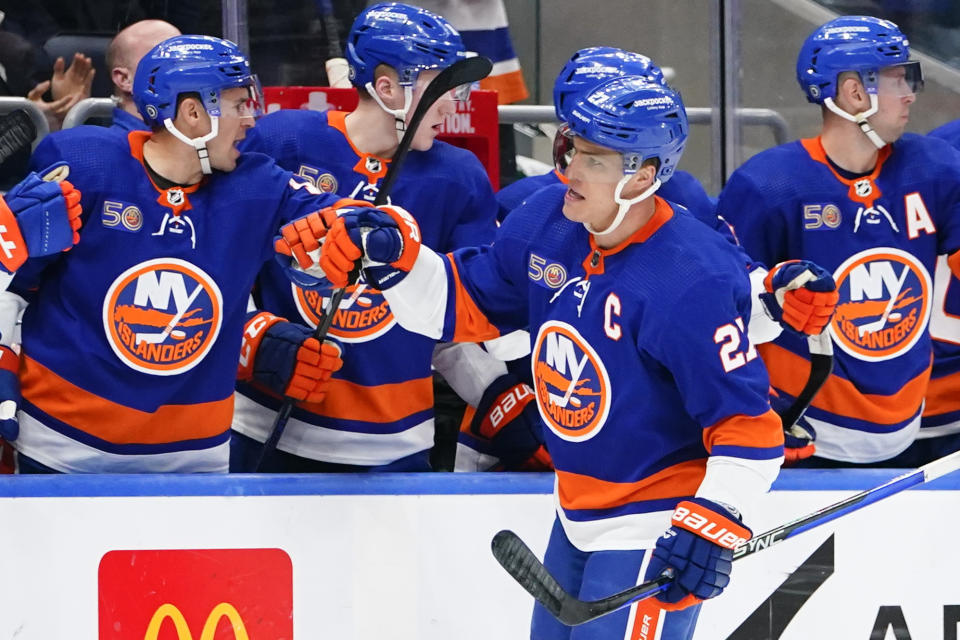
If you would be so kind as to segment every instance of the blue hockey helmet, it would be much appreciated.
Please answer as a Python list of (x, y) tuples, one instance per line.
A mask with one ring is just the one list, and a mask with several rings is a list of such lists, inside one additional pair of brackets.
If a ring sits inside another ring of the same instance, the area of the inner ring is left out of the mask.
[(612, 47), (589, 47), (578, 51), (567, 61), (554, 83), (553, 97), (557, 118), (566, 122), (568, 108), (574, 97), (593, 88), (605, 80), (625, 75), (629, 75), (643, 77), (654, 83), (665, 84), (663, 72), (649, 57), (640, 54)]
[(621, 76), (603, 82), (590, 91), (575, 98), (570, 106), (567, 122), (570, 134), (582, 137), (591, 142), (619, 152), (623, 158), (623, 169), (625, 174), (635, 173), (645, 161), (655, 158), (660, 162), (655, 178), (663, 183), (671, 177), (683, 152), (689, 129), (684, 106), (679, 94), (665, 85), (651, 82), (644, 76)]
[(373, 5), (361, 13), (354, 22), (347, 40), (346, 52), (351, 82), (360, 89), (373, 81), (376, 67), (381, 64), (389, 65), (397, 72), (400, 85), (413, 85), (421, 71), (429, 69), (443, 69), (468, 56), (460, 35), (444, 18), (424, 9), (400, 3), (394, 2)]
[(220, 91), (244, 86), (251, 90), (251, 99), (247, 102), (252, 108), (252, 115), (258, 115), (262, 104), (259, 84), (246, 57), (233, 42), (213, 37), (198, 35), (181, 35), (163, 41), (148, 52), (139, 62), (133, 84), (133, 99), (146, 124), (153, 126), (163, 125), (166, 120), (175, 118), (178, 96), (185, 93), (198, 92), (207, 112), (212, 116), (220, 117)]
[(835, 101), (839, 74), (848, 71), (857, 72), (868, 93), (877, 94), (877, 76), (881, 68), (895, 66), (904, 66), (907, 84), (914, 93), (922, 88), (922, 77), (919, 62), (909, 60), (910, 51), (908, 39), (893, 22), (869, 16), (843, 16), (830, 21), (817, 28), (803, 43), (797, 61), (797, 79), (809, 102), (823, 104), (828, 99)]

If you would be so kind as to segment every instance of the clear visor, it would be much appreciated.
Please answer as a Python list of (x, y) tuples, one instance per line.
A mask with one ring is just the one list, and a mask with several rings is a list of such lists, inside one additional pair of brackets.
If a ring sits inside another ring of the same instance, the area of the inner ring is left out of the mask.
[(249, 77), (244, 85), (234, 88), (221, 90), (220, 94), (221, 108), (221, 116), (243, 118), (257, 118), (263, 115), (265, 111), (263, 93), (258, 77), (254, 75)]
[(875, 84), (878, 95), (902, 98), (913, 95), (922, 91), (924, 84), (920, 63), (915, 61), (890, 66), (880, 69), (877, 75)]
[(598, 183), (617, 184), (626, 173), (624, 156), (618, 152), (582, 139), (577, 144), (577, 135), (565, 124), (559, 128), (554, 140), (553, 156), (556, 169), (567, 177)]

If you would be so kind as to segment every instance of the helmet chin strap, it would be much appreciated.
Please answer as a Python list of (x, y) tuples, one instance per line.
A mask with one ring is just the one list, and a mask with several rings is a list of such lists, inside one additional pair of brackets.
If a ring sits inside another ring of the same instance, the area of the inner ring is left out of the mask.
[(878, 149), (882, 149), (887, 144), (873, 129), (867, 119), (878, 111), (878, 99), (876, 93), (870, 93), (870, 100), (871, 105), (869, 109), (860, 113), (853, 115), (841, 109), (834, 103), (833, 99), (828, 97), (824, 101), (825, 106), (832, 112), (844, 119), (857, 124), (861, 130), (874, 145)]
[(412, 86), (408, 85), (403, 85), (404, 93), (404, 106), (400, 109), (391, 109), (386, 106), (376, 91), (372, 82), (368, 82), (365, 86), (366, 91), (371, 95), (376, 102), (385, 112), (394, 117), (398, 143), (401, 141), (406, 130), (406, 117), (412, 103)]
[(202, 173), (206, 175), (212, 174), (212, 170), (209, 159), (209, 153), (206, 147), (206, 143), (218, 135), (219, 127), (219, 117), (210, 115), (211, 123), (211, 131), (207, 134), (203, 136), (195, 138), (190, 138), (177, 129), (171, 118), (164, 119), (164, 125), (167, 130), (178, 139), (188, 145), (193, 146), (196, 150), (200, 161)]
[(635, 174), (626, 174), (621, 178), (616, 187), (614, 198), (615, 202), (619, 205), (618, 211), (614, 220), (607, 228), (601, 231), (597, 231), (588, 223), (583, 223), (585, 228), (592, 234), (596, 236), (601, 236), (609, 234), (616, 230), (620, 225), (631, 206), (642, 201), (653, 195), (661, 187), (661, 179), (655, 179), (653, 183), (649, 187), (636, 197), (629, 199), (622, 198), (622, 190), (629, 181)]

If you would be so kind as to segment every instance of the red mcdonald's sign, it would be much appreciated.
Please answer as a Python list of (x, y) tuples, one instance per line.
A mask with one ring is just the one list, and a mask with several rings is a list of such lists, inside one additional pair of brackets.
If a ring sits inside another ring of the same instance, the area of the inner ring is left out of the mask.
[(127, 550), (107, 552), (101, 560), (99, 571), (99, 640), (291, 640), (293, 636), (292, 601), (292, 566), (289, 556), (282, 549), (194, 549), (190, 550)]

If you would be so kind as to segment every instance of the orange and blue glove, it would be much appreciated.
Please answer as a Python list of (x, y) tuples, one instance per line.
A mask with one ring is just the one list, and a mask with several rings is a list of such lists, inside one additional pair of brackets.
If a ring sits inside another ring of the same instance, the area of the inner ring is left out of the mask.
[(398, 284), (413, 267), (421, 244), (420, 230), (415, 220), (407, 211), (398, 206), (384, 205), (376, 208), (354, 207), (338, 211), (338, 217), (332, 226), (323, 245), (320, 267), (332, 284), (337, 287), (346, 287), (359, 259), (367, 283), (382, 291)]
[(289, 397), (301, 402), (318, 403), (324, 399), (331, 375), (343, 366), (339, 348), (331, 342), (320, 342), (312, 337), (313, 331), (308, 327), (286, 321), (267, 312), (252, 312), (249, 316), (244, 330), (238, 374), (238, 380), (256, 382), (277, 394)]
[(9, 273), (13, 273), (29, 258), (42, 257), (69, 250), (79, 241), (79, 229), (81, 225), (81, 194), (67, 180), (55, 181), (57, 176), (65, 174), (60, 167), (66, 167), (66, 163), (58, 163), (44, 169), (43, 178), (37, 173), (31, 173), (7, 192), (0, 200), (0, 268)]
[(723, 505), (703, 498), (693, 498), (679, 503), (672, 516), (672, 526), (659, 538), (648, 565), (645, 576), (646, 582), (670, 574), (674, 581), (656, 596), (662, 609), (669, 610), (680, 610), (719, 595), (729, 583), (734, 549), (752, 537), (752, 531), (741, 522), (739, 516)]
[(760, 298), (771, 317), (785, 328), (802, 336), (820, 334), (830, 321), (838, 301), (838, 295), (835, 282), (831, 274), (821, 267), (807, 260), (789, 260), (775, 265), (764, 279), (765, 293), (760, 293)]

